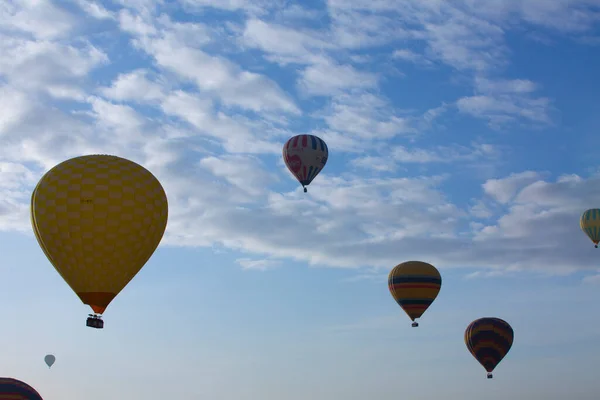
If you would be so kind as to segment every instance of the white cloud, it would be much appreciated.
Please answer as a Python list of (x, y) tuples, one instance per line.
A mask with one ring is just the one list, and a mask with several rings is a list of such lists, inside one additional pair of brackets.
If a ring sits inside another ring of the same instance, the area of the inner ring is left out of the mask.
[(122, 31), (136, 35), (144, 36), (157, 34), (157, 30), (151, 21), (147, 21), (148, 17), (147, 15), (139, 14), (134, 14), (130, 11), (126, 9), (122, 9), (119, 13), (119, 26)]
[(377, 76), (369, 72), (359, 71), (350, 65), (342, 65), (329, 58), (320, 58), (304, 69), (299, 82), (300, 87), (309, 94), (314, 95), (334, 95), (342, 93), (346, 90), (353, 89), (368, 89), (377, 86)]
[(23, 183), (35, 184), (35, 175), (23, 165), (19, 164), (4, 162), (0, 162), (0, 190), (2, 194), (0, 201), (0, 221), (2, 221), (2, 229), (7, 230), (14, 230), (24, 232), (29, 232), (30, 226), (23, 223), (29, 216), (29, 191), (23, 189)]
[(92, 108), (90, 114), (94, 117), (101, 128), (114, 129), (117, 137), (123, 137), (127, 136), (128, 141), (134, 135), (141, 131), (144, 127), (146, 120), (141, 116), (132, 108), (126, 105), (113, 104), (102, 99), (91, 96), (88, 100)]
[(265, 259), (257, 260), (246, 258), (236, 259), (237, 263), (242, 266), (243, 270), (251, 270), (264, 271), (275, 268), (279, 266), (279, 262), (277, 261)]
[[(475, 240), (498, 240), (498, 247), (510, 242), (515, 246), (517, 241), (523, 241), (516, 251), (530, 253), (540, 252), (539, 258), (551, 255), (565, 260), (562, 269), (567, 270), (592, 267), (593, 247), (579, 227), (578, 220), (582, 211), (586, 209), (589, 204), (593, 204), (593, 199), (600, 194), (598, 190), (598, 178), (558, 180), (554, 183), (536, 179), (534, 173), (528, 172), (520, 174), (516, 174), (506, 180), (495, 182), (493, 191), (499, 201), (507, 203), (511, 200), (508, 213), (500, 217), (496, 224), (487, 226), (475, 236)], [(548, 259), (548, 270), (553, 268), (549, 265), (557, 266), (556, 262)], [(525, 243), (530, 247), (527, 251), (524, 247)], [(571, 262), (567, 261), (567, 257), (572, 257)]]
[(111, 20), (115, 18), (114, 14), (101, 5), (94, 1), (90, 0), (75, 0), (76, 4), (84, 10), (86, 14), (87, 14), (97, 19), (111, 19)]
[(28, 226), (22, 223), (28, 218), (30, 194), (28, 190), (24, 190), (23, 185), (33, 185), (37, 183), (35, 174), (22, 164), (9, 162), (0, 162), (0, 191), (2, 194), (0, 201), (0, 220), (2, 220), (2, 229), (12, 230), (27, 231)]
[(280, 11), (280, 15), (286, 20), (295, 20), (304, 19), (313, 20), (326, 15), (323, 11), (314, 9), (304, 8), (303, 6), (296, 4), (290, 4)]
[(326, 141), (326, 142), (331, 149), (336, 149), (341, 152), (345, 152), (364, 153), (370, 146), (366, 145), (365, 142), (356, 139), (345, 132), (342, 132), (326, 129), (324, 130), (318, 130), (312, 131), (309, 133), (319, 137)]
[(551, 122), (550, 113), (551, 101), (545, 97), (531, 97), (531, 93), (537, 90), (537, 85), (532, 81), (520, 79), (514, 80), (492, 80), (477, 76), (476, 81), (477, 95), (460, 98), (457, 102), (458, 111), (470, 114), (476, 117), (488, 119), (491, 125), (497, 127), (520, 118), (534, 123), (547, 124)]
[(508, 273), (505, 271), (500, 271), (496, 270), (494, 271), (476, 271), (469, 274), (465, 276), (465, 279), (474, 279), (489, 278), (493, 278), (503, 276), (504, 276)]
[(388, 157), (372, 156), (362, 156), (352, 160), (352, 165), (357, 166), (355, 167), (371, 170), (382, 172), (392, 172), (397, 169), (397, 165), (393, 160)]
[(409, 118), (397, 116), (392, 106), (385, 100), (375, 95), (368, 93), (361, 93), (353, 94), (349, 93), (333, 97), (329, 108), (323, 117), (330, 128), (356, 139), (388, 139), (398, 135), (414, 133), (414, 129)]
[(399, 165), (414, 164), (420, 165), (431, 164), (451, 164), (455, 165), (459, 162), (473, 162), (478, 160), (489, 163), (496, 161), (501, 152), (493, 146), (488, 144), (474, 144), (470, 146), (437, 146), (430, 149), (400, 146), (386, 147), (380, 151), (381, 155), (377, 156), (372, 155), (360, 156), (352, 160), (351, 164), (358, 168), (380, 172), (393, 172), (397, 171)]
[(600, 274), (596, 274), (596, 275), (585, 276), (587, 277), (583, 278), (583, 282), (589, 284), (600, 284)]
[(388, 280), (388, 273), (386, 270), (382, 274), (380, 269), (376, 269), (372, 270), (366, 270), (362, 273), (351, 276), (342, 280), (344, 282), (352, 283), (356, 282), (371, 281), (378, 282), (385, 285)]
[(284, 64), (291, 63), (311, 63), (319, 58), (314, 56), (319, 50), (336, 48), (333, 44), (327, 41), (317, 32), (301, 31), (278, 25), (270, 24), (258, 19), (249, 19), (246, 23), (245, 29), (242, 36), (243, 43), (248, 46), (262, 50), (269, 53), (268, 59)]
[[(218, 140), (228, 152), (239, 153), (279, 153), (281, 149), (280, 145), (267, 141), (269, 126), (265, 123), (256, 123), (257, 127), (239, 122), (224, 114), (215, 112), (213, 102), (210, 98), (195, 96), (189, 93), (181, 91), (174, 91), (165, 98), (161, 104), (161, 109), (168, 115), (177, 117), (189, 123), (195, 128), (197, 133)], [(258, 137), (252, 132), (261, 130), (265, 138)]]
[(224, 178), (226, 181), (244, 191), (248, 194), (254, 196), (260, 196), (264, 193), (264, 188), (269, 186), (271, 182), (277, 181), (277, 176), (266, 171), (263, 167), (263, 163), (255, 157), (236, 155), (219, 157), (208, 157), (204, 158), (199, 162), (202, 166), (210, 170), (213, 175)]
[(91, 70), (110, 61), (106, 54), (91, 44), (85, 44), (77, 47), (44, 40), (32, 40), (0, 35), (0, 73), (11, 85), (28, 90), (42, 91), (60, 98), (69, 97), (77, 99), (82, 99), (83, 95), (81, 84)]
[[(40, 163), (44, 168), (49, 168), (61, 161), (64, 154), (75, 155), (79, 152), (85, 152), (87, 147), (95, 142), (90, 125), (85, 123), (82, 119), (68, 115), (55, 108), (49, 107), (32, 94), (28, 94), (6, 86), (0, 88), (0, 104), (12, 104), (3, 109), (0, 130), (0, 137), (4, 160), (26, 163), (33, 162)], [(77, 135), (72, 134), (77, 131)]]
[(415, 52), (409, 49), (396, 49), (392, 54), (392, 58), (419, 64), (419, 63), (429, 65), (433, 63), (429, 60), (421, 54)]
[(162, 86), (147, 79), (147, 70), (140, 69), (128, 73), (120, 74), (110, 87), (100, 90), (106, 97), (117, 100), (124, 101), (128, 100), (146, 102), (151, 102), (163, 99), (166, 95)]
[(598, 4), (593, 0), (561, 0), (550, 2), (542, 0), (491, 0), (483, 8), (480, 2), (473, 0), (459, 0), (450, 2), (411, 0), (381, 0), (377, 1), (355, 0), (328, 0), (328, 6), (339, 41), (344, 46), (353, 47), (379, 43), (388, 43), (400, 38), (416, 39), (425, 42), (427, 46), (428, 56), (434, 57), (455, 68), (483, 71), (493, 66), (505, 65), (507, 50), (504, 40), (505, 32), (514, 28), (514, 16), (522, 18), (528, 23), (570, 33), (589, 32), (600, 19), (600, 15), (593, 7)]
[(542, 0), (525, 0), (527, 1), (513, 0), (492, 1), (485, 7), (480, 7), (478, 2), (474, 0), (464, 0), (464, 2), (469, 8), (473, 12), (484, 17), (493, 19), (499, 21), (505, 21), (516, 13), (529, 23), (566, 32), (584, 32), (593, 28), (594, 23), (600, 22), (600, 16), (597, 10), (593, 11), (592, 7), (597, 6), (596, 0), (560, 0), (549, 2)]
[[(203, 24), (177, 22), (164, 5), (148, 1), (126, 2), (128, 9), (115, 10), (115, 22), (91, 2), (85, 11), (121, 29), (131, 40), (130, 58), (125, 63), (105, 41), (65, 36), (74, 27), (65, 23), (31, 33), (33, 24), (2, 26), (0, 73), (0, 149), (0, 229), (29, 231), (28, 195), (43, 172), (69, 156), (98, 152), (117, 154), (148, 166), (164, 184), (171, 209), (165, 244), (176, 246), (221, 246), (259, 256), (238, 259), (245, 268), (273, 267), (273, 258), (287, 258), (328, 266), (388, 268), (402, 259), (425, 258), (441, 267), (467, 267), (500, 270), (538, 269), (551, 272), (593, 268), (595, 255), (576, 222), (582, 209), (590, 207), (599, 196), (597, 179), (568, 174), (545, 182), (540, 172), (528, 171), (485, 181), (481, 198), (460, 187), (464, 200), (456, 200), (443, 189), (458, 162), (485, 162), (498, 159), (500, 145), (457, 134), (438, 143), (434, 123), (452, 112), (451, 103), (465, 113), (498, 122), (508, 119), (547, 123), (550, 100), (541, 95), (544, 87), (527, 79), (502, 78), (500, 72), (506, 60), (506, 15), (527, 15), (528, 22), (559, 11), (512, 8), (508, 14), (494, 5), (488, 13), (472, 8), (470, 2), (380, 1), (328, 1), (329, 26), (303, 30), (269, 20), (266, 3), (189, 1), (195, 13), (209, 7), (253, 13), (239, 34), (244, 48), (231, 52), (230, 31), (222, 20)], [(473, 77), (473, 96), (441, 101), (436, 97), (412, 110), (399, 109), (389, 97), (405, 95), (383, 85), (382, 74), (368, 67), (379, 59), (357, 51), (401, 38), (420, 44), (395, 56), (446, 64)], [(281, 145), (290, 135), (311, 131), (326, 140), (332, 154), (327, 166), (305, 193), (281, 164)], [(445, 175), (413, 174), (399, 168), (440, 163)], [(401, 171), (400, 176), (365, 178), (359, 169), (368, 167), (386, 173)], [(543, 24), (563, 30), (578, 19), (571, 12), (564, 15), (570, 20), (559, 27), (550, 17)], [(7, 15), (31, 11), (32, 2), (22, 9), (11, 3)], [(250, 49), (259, 49), (278, 64), (266, 64)], [(63, 22), (71, 20), (60, 12), (52, 17)], [(305, 98), (293, 92), (298, 85), (304, 89)], [(363, 59), (360, 69), (349, 61)], [(280, 18), (284, 9), (277, 6), (274, 13)], [(468, 184), (479, 188), (480, 181)]]
[(261, 15), (267, 13), (271, 9), (282, 5), (282, 2), (275, 0), (182, 0), (183, 4), (188, 7), (189, 10), (202, 10), (202, 8), (213, 8), (231, 11), (242, 11), (247, 12), (252, 15)]
[(479, 76), (477, 76), (475, 80), (476, 84), (476, 88), (480, 93), (489, 94), (499, 94), (530, 93), (535, 91), (539, 88), (535, 83), (529, 80), (521, 79), (508, 80), (504, 79), (492, 80)]
[[(477, 218), (488, 218), (494, 215), (490, 208), (484, 201), (480, 200), (476, 200), (473, 205), (470, 209), (470, 214)], [(485, 226), (482, 224), (476, 223), (472, 223), (473, 229), (474, 231), (478, 231)]]
[(112, 1), (122, 6), (136, 11), (142, 13), (147, 14), (151, 13), (161, 6), (165, 5), (165, 0), (114, 0)]
[(162, 37), (156, 38), (145, 36), (138, 40), (139, 47), (154, 57), (158, 65), (178, 75), (183, 79), (193, 81), (201, 90), (217, 96), (227, 105), (240, 107), (257, 112), (270, 111), (282, 111), (297, 114), (301, 112), (287, 94), (274, 82), (263, 75), (245, 70), (223, 57), (212, 56), (197, 48), (184, 45), (175, 35), (163, 34)]
[(432, 150), (420, 149), (408, 149), (402, 146), (395, 147), (392, 151), (392, 157), (400, 163), (448, 163), (463, 160), (472, 160), (479, 157), (486, 157), (488, 160), (496, 155), (497, 151), (492, 145), (486, 144), (481, 144), (470, 147), (462, 146), (438, 146)]
[(327, 3), (329, 15), (332, 20), (332, 29), (336, 42), (342, 47), (350, 49), (366, 48), (370, 46), (382, 45), (398, 39), (414, 38), (418, 36), (418, 32), (408, 27), (402, 15), (411, 15), (411, 10), (407, 10), (407, 4), (390, 1), (367, 2), (362, 0), (343, 1), (333, 0), (328, 0)]
[(2, 86), (0, 89), (0, 108), (2, 111), (0, 114), (0, 136), (9, 134), (14, 131), (14, 129), (25, 117), (31, 107), (28, 97), (23, 93), (8, 86)]
[(486, 194), (490, 196), (500, 203), (505, 204), (511, 201), (520, 190), (528, 185), (537, 181), (541, 178), (540, 174), (534, 171), (524, 171), (526, 172), (511, 174), (509, 177), (500, 179), (490, 179), (483, 184), (483, 188)]
[[(479, 2), (468, 0), (449, 2), (410, 0), (383, 0), (372, 2), (361, 0), (329, 0), (328, 4), (334, 32), (340, 46), (349, 48), (364, 47), (392, 43), (400, 39), (426, 46), (422, 54), (410, 49), (397, 49), (391, 56), (407, 61), (424, 63), (439, 61), (457, 70), (482, 76), (500, 70), (508, 65), (508, 49), (505, 39), (506, 32), (515, 29), (514, 16), (522, 18), (528, 23), (570, 33), (584, 33), (590, 31), (600, 18), (592, 0), (586, 0), (549, 2), (541, 0), (514, 1), (510, 0), (490, 1), (486, 7), (481, 7)], [(552, 122), (550, 115), (551, 101), (543, 96), (533, 97), (529, 95), (534, 84), (526, 80), (505, 81), (497, 81), (493, 86), (501, 91), (494, 93), (480, 93), (458, 99), (457, 106), (460, 111), (479, 118), (487, 119), (492, 127), (499, 128), (509, 123), (523, 121), (533, 125), (546, 125)], [(476, 83), (482, 90), (482, 81)]]
[(10, 28), (33, 35), (37, 39), (51, 39), (64, 37), (70, 33), (76, 24), (76, 18), (72, 14), (57, 6), (50, 0), (22, 0), (18, 1), (10, 0), (0, 7), (0, 27)]

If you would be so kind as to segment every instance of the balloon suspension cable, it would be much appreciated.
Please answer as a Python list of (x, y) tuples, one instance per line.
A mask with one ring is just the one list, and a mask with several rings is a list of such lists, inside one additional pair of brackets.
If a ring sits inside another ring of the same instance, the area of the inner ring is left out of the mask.
[(418, 327), (419, 326), (418, 322), (413, 322), (411, 326), (414, 327)]
[(488, 379), (492, 379), (493, 377), (492, 373), (488, 373), (487, 376)]

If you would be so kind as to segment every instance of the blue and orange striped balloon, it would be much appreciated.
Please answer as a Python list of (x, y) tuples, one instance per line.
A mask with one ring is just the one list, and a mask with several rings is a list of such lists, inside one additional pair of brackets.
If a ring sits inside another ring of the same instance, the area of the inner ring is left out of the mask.
[(488, 317), (475, 320), (466, 328), (464, 339), (467, 347), (469, 351), (475, 358), (486, 370), (488, 379), (493, 377), (492, 372), (510, 350), (512, 346), (514, 338), (514, 332), (511, 326), (505, 321), (501, 319), (492, 317)]
[(590, 209), (585, 211), (582, 215), (580, 219), (580, 227), (592, 241), (597, 249), (600, 242), (600, 209)]
[(301, 184), (305, 192), (307, 192), (306, 188), (325, 166), (328, 158), (328, 148), (325, 142), (317, 136), (304, 134), (305, 135), (297, 135), (289, 139), (283, 146), (283, 158), (287, 167)]
[(440, 273), (434, 266), (428, 263), (419, 261), (408, 261), (400, 264), (395, 267), (390, 271), (388, 279), (388, 284), (390, 292), (395, 300), (411, 319), (413, 321), (412, 326), (417, 328), (418, 324), (415, 319), (420, 318), (436, 298), (441, 288), (442, 280)]
[(2, 377), (0, 380), (0, 400), (43, 400), (37, 391), (27, 384), (23, 382), (13, 378)]

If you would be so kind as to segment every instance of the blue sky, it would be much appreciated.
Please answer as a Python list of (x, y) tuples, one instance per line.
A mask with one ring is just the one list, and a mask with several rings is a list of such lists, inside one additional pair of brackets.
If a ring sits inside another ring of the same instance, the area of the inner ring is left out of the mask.
[[(600, 92), (600, 3), (596, 0), (451, 0), (329, 0), (319, 1), (245, 0), (9, 1), (0, 2), (0, 245), (2, 343), (0, 376), (12, 376), (32, 384), (49, 400), (149, 399), (351, 399), (512, 398), (596, 400), (600, 389), (596, 374), (600, 328), (596, 307), (600, 300), (598, 251), (579, 229), (578, 218), (585, 209), (599, 207), (600, 178), (597, 160)], [(85, 328), (87, 309), (55, 272), (33, 238), (28, 213), (31, 190), (46, 170), (68, 158), (89, 153), (111, 153), (143, 164), (161, 180), (169, 198), (170, 214), (164, 241), (143, 270), (106, 310), (104, 331)], [(406, 260), (423, 260), (438, 266), (445, 280), (439, 296), (415, 330), (389, 294), (386, 279), (390, 268)], [(515, 344), (490, 381), (463, 344), (463, 330), (473, 319), (493, 315), (507, 320), (515, 330)], [(281, 160), (281, 146), (292, 135), (311, 132), (326, 140), (330, 151), (329, 163), (304, 194)], [(57, 362), (49, 371), (42, 360), (47, 353), (56, 354)]]

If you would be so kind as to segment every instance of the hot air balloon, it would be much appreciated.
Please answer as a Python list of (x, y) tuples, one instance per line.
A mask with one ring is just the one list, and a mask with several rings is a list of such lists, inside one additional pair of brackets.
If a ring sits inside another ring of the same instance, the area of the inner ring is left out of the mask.
[(45, 356), (44, 359), (45, 362), (49, 368), (54, 364), (56, 359), (54, 355), (49, 354)]
[(0, 400), (43, 400), (37, 391), (27, 384), (21, 381), (11, 378), (2, 377), (0, 380)]
[(425, 262), (417, 261), (409, 261), (399, 264), (390, 271), (388, 281), (389, 289), (393, 297), (400, 306), (413, 321), (412, 327), (418, 327), (418, 323), (414, 319), (420, 318), (436, 298), (441, 288), (442, 280), (440, 273), (434, 266)]
[(495, 368), (507, 354), (512, 346), (514, 338), (514, 333), (512, 327), (504, 320), (497, 318), (488, 317), (475, 320), (466, 328), (464, 340), (469, 351), (475, 358), (486, 370), (488, 380), (493, 377), (492, 373)]
[(600, 209), (590, 209), (585, 211), (582, 215), (580, 219), (580, 227), (592, 241), (595, 245), (595, 248), (597, 248), (600, 241)]
[(34, 232), (40, 246), (53, 266), (84, 304), (90, 305), (94, 313), (89, 315), (86, 326), (101, 329), (104, 324), (101, 315), (112, 301), (141, 269), (151, 256), (160, 242), (166, 228), (168, 213), (167, 197), (160, 183), (148, 170), (130, 160), (108, 155), (88, 155), (70, 159), (55, 166), (42, 177), (32, 194), (31, 205), (31, 219)]
[(288, 140), (283, 147), (283, 158), (287, 167), (301, 184), (305, 192), (307, 192), (307, 187), (325, 166), (328, 158), (328, 148), (325, 142), (317, 136), (311, 135), (296, 135)]

